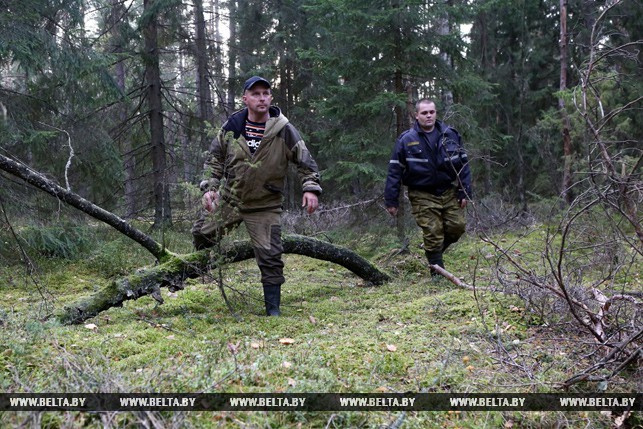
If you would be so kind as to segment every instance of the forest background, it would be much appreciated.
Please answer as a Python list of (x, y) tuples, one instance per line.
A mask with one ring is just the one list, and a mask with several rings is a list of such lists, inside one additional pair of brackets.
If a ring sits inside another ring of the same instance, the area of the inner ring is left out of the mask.
[[(272, 80), (275, 105), (298, 127), (320, 166), (324, 190), (320, 212), (311, 217), (302, 215), (295, 170), (289, 174), (285, 222), (288, 231), (323, 237), (360, 252), (404, 281), (426, 271), (408, 206), (396, 222), (386, 216), (381, 198), (388, 160), (396, 136), (412, 124), (415, 101), (425, 96), (437, 100), (439, 117), (459, 130), (468, 151), (474, 178), (473, 204), (468, 208), (469, 237), (451, 257), (454, 271), (474, 287), (499, 289), (520, 301), (501, 304), (521, 315), (525, 331), (534, 324), (571, 323), (587, 343), (577, 351), (592, 358), (557, 374), (567, 389), (581, 380), (609, 384), (641, 357), (640, 279), (643, 232), (639, 207), (642, 200), (642, 89), (643, 5), (637, 1), (536, 0), (426, 1), (297, 0), (239, 1), (209, 0), (1, 0), (0, 5), (0, 154), (6, 162), (0, 163), (0, 285), (9, 298), (1, 306), (4, 328), (20, 326), (34, 345), (49, 328), (35, 328), (14, 314), (15, 306), (34, 304), (42, 321), (53, 312), (52, 295), (66, 303), (87, 290), (60, 276), (66, 270), (100, 285), (149, 261), (88, 217), (30, 186), (10, 172), (9, 161), (20, 163), (146, 231), (171, 251), (190, 252), (189, 227), (199, 203), (198, 185), (208, 144), (227, 115), (239, 108), (243, 81), (254, 74)], [(8, 338), (4, 356), (11, 374), (0, 387), (10, 391), (29, 384), (17, 361), (33, 351)], [(641, 391), (640, 368), (621, 380), (618, 389)], [(329, 424), (368, 424), (369, 418), (348, 415), (323, 420)], [(498, 353), (500, 328), (483, 329), (494, 333), (493, 349)], [(295, 259), (292, 264), (305, 272), (312, 262)], [(61, 345), (54, 347), (67, 362), (73, 356)], [(486, 314), (478, 303), (462, 314)], [(48, 382), (32, 380), (31, 390), (45, 389)], [(467, 294), (451, 297), (456, 304), (471, 298)], [(460, 424), (447, 415), (440, 424)], [(504, 424), (517, 418), (500, 416)], [(378, 314), (378, 324), (390, 319)]]

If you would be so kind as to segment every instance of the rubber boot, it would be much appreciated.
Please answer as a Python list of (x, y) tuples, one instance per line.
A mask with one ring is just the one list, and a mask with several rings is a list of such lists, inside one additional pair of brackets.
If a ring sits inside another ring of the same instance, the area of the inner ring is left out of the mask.
[(199, 251), (200, 250), (206, 249), (214, 246), (215, 243), (213, 241), (202, 235), (198, 234), (199, 235), (193, 235), (193, 243), (195, 250)]
[[(426, 256), (429, 263), (429, 264), (433, 265), (437, 265), (442, 268), (444, 268), (444, 265), (442, 256), (442, 252), (435, 252), (425, 251)], [(433, 269), (431, 267), (431, 276), (435, 276), (439, 275), (439, 273)]]
[(280, 308), (281, 285), (263, 285), (264, 294), (264, 298), (267, 316), (280, 316)]

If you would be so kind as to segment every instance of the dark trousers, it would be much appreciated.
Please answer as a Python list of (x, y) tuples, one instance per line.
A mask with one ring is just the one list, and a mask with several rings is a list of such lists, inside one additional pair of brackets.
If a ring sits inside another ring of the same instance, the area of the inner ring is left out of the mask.
[(192, 227), (192, 232), (195, 248), (199, 250), (216, 245), (223, 236), (238, 226), (243, 222), (249, 234), (254, 251), (257, 264), (261, 272), (261, 281), (263, 285), (280, 285), (284, 283), (282, 254), (283, 248), (281, 237), (281, 209), (276, 209), (253, 212), (241, 212), (223, 201), (212, 213), (202, 209), (199, 217)]

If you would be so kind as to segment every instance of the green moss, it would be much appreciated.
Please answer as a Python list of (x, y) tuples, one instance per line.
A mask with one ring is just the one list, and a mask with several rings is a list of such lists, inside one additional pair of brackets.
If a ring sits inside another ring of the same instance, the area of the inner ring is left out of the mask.
[[(367, 287), (347, 270), (329, 263), (294, 255), (284, 257), (287, 281), (282, 290), (282, 318), (265, 318), (259, 272), (253, 260), (224, 266), (221, 275), (225, 291), (240, 320), (231, 315), (218, 288), (219, 272), (186, 282), (186, 289), (172, 294), (162, 288), (163, 306), (149, 297), (125, 302), (122, 308), (111, 308), (82, 325), (70, 326), (42, 322), (43, 290), (48, 290), (54, 310), (111, 284), (120, 270), (136, 279), (130, 267), (151, 266), (150, 259), (124, 243), (103, 247), (104, 255), (89, 261), (43, 262), (38, 287), (28, 282), (5, 287), (0, 303), (3, 327), (0, 331), (0, 387), (6, 391), (22, 389), (17, 380), (34, 391), (120, 391), (206, 392), (364, 392), (397, 391), (462, 392), (548, 391), (557, 382), (590, 365), (575, 349), (583, 339), (579, 332), (543, 331), (518, 297), (486, 291), (473, 292), (430, 277), (416, 236), (411, 240), (410, 253), (390, 256), (396, 240), (391, 236), (347, 235), (342, 244), (360, 249), (396, 278), (380, 287)], [(195, 427), (221, 427), (227, 423), (251, 427), (318, 428), (330, 424), (335, 427), (385, 427), (400, 416), (395, 413), (194, 413), (185, 417)], [(426, 412), (406, 414), (404, 428), (447, 427), (502, 427), (510, 420), (518, 427), (536, 427), (557, 421), (556, 413), (464, 413)], [(470, 282), (475, 278), (477, 286), (490, 286), (493, 261), (484, 256), (495, 251), (473, 237), (466, 237), (444, 256), (447, 266)], [(537, 264), (538, 241), (536, 233), (514, 243)], [(124, 412), (115, 417), (123, 427), (136, 425), (136, 415)], [(190, 236), (177, 234), (171, 239), (188, 250)], [(81, 414), (73, 419), (95, 428), (99, 422)], [(61, 426), (62, 415), (46, 416), (52, 427)], [(17, 417), (0, 415), (0, 422), (11, 427)], [(597, 412), (586, 416), (597, 426), (604, 420)], [(10, 272), (4, 268), (1, 276), (20, 276), (20, 266)], [(110, 258), (121, 252), (115, 262), (119, 269), (108, 269)], [(632, 385), (633, 381), (619, 380), (621, 389)], [(177, 257), (168, 259), (168, 265), (182, 263)], [(621, 277), (625, 281), (636, 278), (631, 272)], [(284, 338), (292, 338), (292, 344), (284, 344)], [(570, 338), (568, 343), (561, 343), (560, 337)]]

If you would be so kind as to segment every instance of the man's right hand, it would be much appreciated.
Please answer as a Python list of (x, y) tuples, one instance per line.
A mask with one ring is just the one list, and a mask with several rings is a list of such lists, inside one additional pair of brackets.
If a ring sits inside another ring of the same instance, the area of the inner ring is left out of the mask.
[(391, 216), (396, 217), (398, 212), (398, 208), (396, 207), (387, 207), (386, 209)]
[(203, 196), (202, 200), (204, 208), (209, 212), (212, 212), (218, 205), (219, 200), (219, 196), (217, 192), (213, 191), (207, 191)]

